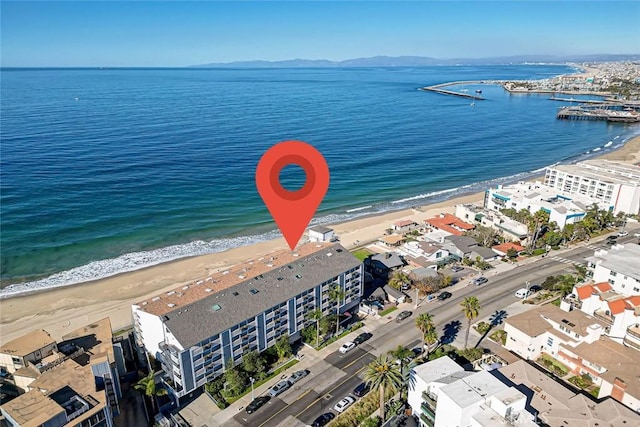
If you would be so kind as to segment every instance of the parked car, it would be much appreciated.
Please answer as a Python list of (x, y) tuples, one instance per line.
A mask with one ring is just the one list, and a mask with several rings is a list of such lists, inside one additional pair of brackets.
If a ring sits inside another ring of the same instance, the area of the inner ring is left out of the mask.
[(528, 293), (526, 288), (520, 288), (515, 292), (515, 296), (518, 298), (526, 298), (528, 295)]
[(322, 427), (329, 423), (329, 422), (335, 418), (334, 414), (330, 412), (321, 415), (314, 420), (312, 424), (313, 427)]
[(621, 231), (616, 234), (620, 237), (624, 237), (628, 235), (629, 233), (626, 231)]
[(453, 266), (452, 268), (451, 266), (451, 271), (454, 272), (459, 272), (464, 270), (464, 267), (458, 266)]
[(533, 292), (537, 292), (541, 290), (543, 288), (539, 285), (535, 284), (533, 286), (532, 284), (529, 288), (530, 293)]
[(445, 291), (441, 293), (440, 293), (437, 298), (442, 301), (443, 301), (451, 297), (452, 295), (452, 293)]
[(401, 286), (401, 290), (403, 291), (407, 291), (411, 289), (411, 284), (409, 283), (403, 283)]
[(343, 354), (344, 354), (355, 348), (356, 344), (353, 342), (346, 342), (340, 347), (339, 352)]
[(346, 410), (349, 406), (355, 402), (355, 400), (352, 396), (347, 396), (341, 400), (334, 406), (334, 410), (338, 412), (339, 413), (341, 413)]
[(400, 322), (409, 317), (413, 314), (412, 313), (411, 311), (401, 311), (403, 312), (399, 313), (396, 319), (397, 322)]
[(483, 284), (489, 281), (488, 280), (486, 277), (482, 276), (477, 278), (473, 281), (473, 284), (477, 286), (478, 286)]
[(255, 412), (266, 403), (270, 400), (271, 396), (265, 395), (266, 396), (261, 396), (257, 397), (248, 404), (245, 409), (248, 414), (251, 414)]
[(273, 397), (275, 397), (289, 389), (291, 386), (291, 382), (287, 380), (279, 382), (275, 385), (269, 390), (269, 394)]
[(353, 391), (353, 393), (356, 397), (360, 398), (367, 394), (370, 390), (366, 383), (364, 382), (363, 382), (357, 386)]
[(353, 342), (357, 345), (359, 345), (370, 339), (373, 335), (374, 334), (366, 332), (360, 334), (355, 338)]
[(295, 372), (290, 376), (289, 380), (291, 383), (295, 383), (305, 377), (309, 374), (309, 371), (307, 370), (301, 370)]

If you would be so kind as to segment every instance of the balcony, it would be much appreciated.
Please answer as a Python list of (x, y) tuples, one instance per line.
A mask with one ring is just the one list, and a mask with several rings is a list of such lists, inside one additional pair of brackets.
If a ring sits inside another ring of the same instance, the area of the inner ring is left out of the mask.
[(422, 398), (425, 402), (424, 403), (428, 404), (434, 413), (437, 405), (437, 400), (431, 395), (424, 391), (422, 394)]
[(609, 311), (607, 310), (596, 310), (593, 315), (597, 318), (609, 324), (613, 324), (613, 320), (614, 320), (613, 316), (611, 316)]
[(627, 328), (627, 334), (635, 338), (639, 341), (640, 341), (640, 324), (636, 324), (632, 325)]

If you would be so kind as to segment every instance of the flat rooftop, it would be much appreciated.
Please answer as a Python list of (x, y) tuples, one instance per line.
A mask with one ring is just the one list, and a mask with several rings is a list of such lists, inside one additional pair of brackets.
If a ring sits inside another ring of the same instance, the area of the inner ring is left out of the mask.
[(479, 402), (484, 402), (488, 396), (492, 396), (505, 391), (509, 388), (493, 376), (487, 371), (483, 370), (445, 385), (440, 388), (440, 392), (448, 396), (461, 408), (467, 408)]
[(57, 414), (67, 412), (61, 405), (72, 396), (77, 396), (87, 403), (91, 408), (73, 420), (72, 425), (78, 424), (94, 415), (105, 407), (106, 399), (103, 391), (96, 391), (95, 380), (90, 366), (82, 366), (69, 358), (61, 364), (42, 374), (33, 382), (29, 385), (30, 391), (2, 406), (13, 418), (18, 417), (23, 420), (20, 425), (24, 427), (39, 426), (51, 419)]
[(507, 385), (512, 385), (527, 396), (527, 407), (537, 414), (540, 419), (551, 427), (638, 426), (639, 415), (610, 397), (598, 403), (579, 393), (575, 393), (551, 378), (525, 361), (521, 360), (490, 372)]
[(557, 165), (548, 169), (554, 169), (576, 176), (584, 177), (595, 180), (617, 184), (640, 185), (640, 167), (637, 166), (603, 160), (590, 160), (578, 163), (574, 165)]
[(640, 260), (640, 245), (630, 243), (628, 244), (617, 244), (608, 249), (598, 250), (593, 256), (586, 258), (586, 260), (603, 266), (617, 273), (640, 280), (640, 262), (628, 262), (633, 259)]
[(24, 357), (38, 350), (56, 342), (49, 334), (49, 333), (42, 329), (38, 329), (28, 333), (20, 337), (6, 343), (0, 348), (0, 353), (15, 356)]
[(113, 350), (113, 335), (110, 320), (108, 317), (75, 330), (61, 337), (64, 341), (60, 343), (61, 348), (65, 342), (72, 343), (77, 347), (81, 347), (86, 351), (90, 362), (96, 362), (101, 358), (107, 357), (110, 362), (115, 361)]
[(338, 276), (346, 271), (360, 266), (361, 262), (348, 251), (338, 244), (309, 243), (300, 247), (294, 254), (286, 250), (253, 260), (212, 277), (209, 281), (205, 279), (180, 288), (170, 293), (137, 305), (143, 311), (162, 316), (165, 324), (184, 348), (192, 346), (270, 308), (278, 305), (301, 293)]

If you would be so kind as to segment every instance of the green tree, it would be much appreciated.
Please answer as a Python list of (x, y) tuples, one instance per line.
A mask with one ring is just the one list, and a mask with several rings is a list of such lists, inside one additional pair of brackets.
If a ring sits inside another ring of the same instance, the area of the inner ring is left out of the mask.
[(433, 320), (433, 316), (426, 312), (419, 315), (415, 320), (415, 324), (421, 333), (422, 339), (422, 349), (424, 349), (425, 343), (425, 335), (431, 330), (435, 330), (435, 326)]
[(167, 390), (163, 388), (158, 388), (155, 381), (155, 377), (154, 372), (150, 372), (148, 375), (142, 378), (134, 385), (134, 389), (140, 391), (144, 395), (151, 400), (153, 413), (155, 416), (156, 410), (156, 397), (163, 396), (168, 394)]
[(407, 274), (401, 271), (396, 271), (392, 276), (388, 283), (391, 286), (396, 289), (400, 290), (404, 284), (409, 284), (411, 283), (411, 279), (409, 278)]
[(255, 350), (253, 350), (243, 354), (242, 359), (242, 367), (244, 371), (253, 376), (256, 376), (260, 378), (264, 377), (266, 374), (266, 362), (262, 356)]
[(533, 214), (529, 219), (528, 223), (527, 223), (530, 235), (531, 235), (530, 251), (536, 248), (536, 242), (539, 236), (540, 231), (544, 225), (548, 224), (549, 220), (549, 213), (541, 209)]
[(427, 347), (427, 355), (428, 353), (429, 355), (433, 348), (434, 344), (436, 344), (439, 342), (439, 338), (437, 332), (438, 331), (434, 328), (429, 330), (424, 334), (424, 342), (426, 343)]
[(364, 373), (364, 379), (366, 383), (371, 389), (378, 388), (380, 395), (380, 409), (381, 419), (385, 420), (385, 400), (384, 398), (386, 390), (397, 391), (402, 384), (402, 376), (394, 362), (387, 354), (383, 354), (368, 365)]
[(468, 348), (468, 340), (472, 322), (479, 314), (480, 307), (480, 303), (477, 297), (473, 296), (467, 297), (460, 304), (462, 308), (461, 310), (468, 322), (468, 326), (466, 331), (465, 340), (465, 344), (464, 348)]
[(316, 348), (319, 344), (320, 326), (320, 320), (322, 319), (323, 315), (322, 311), (319, 309), (315, 309), (317, 310), (314, 310), (308, 314), (309, 318), (310, 319), (315, 321), (316, 323), (316, 341), (315, 346)]
[(289, 336), (285, 334), (278, 339), (275, 344), (275, 348), (278, 358), (282, 359), (291, 355), (292, 353), (292, 349), (291, 345), (289, 341)]
[(331, 315), (327, 316), (323, 316), (319, 321), (320, 331), (321, 335), (326, 336), (332, 328), (333, 325), (335, 320), (335, 315)]
[(515, 258), (518, 256), (518, 252), (517, 250), (513, 248), (509, 248), (507, 251), (506, 256), (511, 259)]
[(335, 285), (335, 286), (331, 288), (329, 292), (329, 296), (330, 300), (334, 301), (336, 305), (336, 337), (338, 334), (340, 321), (339, 320), (340, 315), (339, 310), (342, 301), (345, 297), (346, 293), (339, 285)]
[(372, 418), (368, 418), (363, 421), (361, 425), (363, 427), (380, 427), (382, 423), (382, 420), (377, 416)]

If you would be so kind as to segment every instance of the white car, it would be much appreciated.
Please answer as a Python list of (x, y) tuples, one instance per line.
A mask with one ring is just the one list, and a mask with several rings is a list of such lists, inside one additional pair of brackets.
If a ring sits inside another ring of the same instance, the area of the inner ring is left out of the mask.
[(515, 292), (515, 296), (518, 298), (526, 298), (528, 295), (528, 293), (526, 288), (520, 288)]
[(356, 344), (352, 342), (346, 342), (340, 347), (339, 352), (343, 354), (344, 354), (356, 347)]
[(334, 406), (334, 410), (338, 412), (339, 413), (341, 413), (346, 410), (349, 406), (355, 402), (354, 398), (350, 396), (347, 396), (340, 401)]
[(616, 234), (620, 237), (624, 237), (628, 235), (629, 233), (626, 231), (621, 231)]

